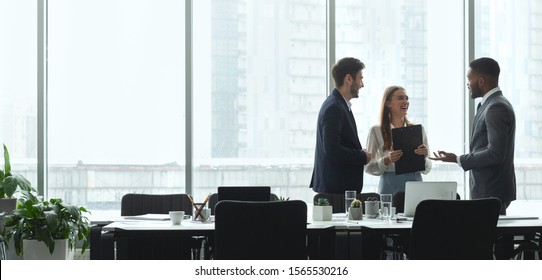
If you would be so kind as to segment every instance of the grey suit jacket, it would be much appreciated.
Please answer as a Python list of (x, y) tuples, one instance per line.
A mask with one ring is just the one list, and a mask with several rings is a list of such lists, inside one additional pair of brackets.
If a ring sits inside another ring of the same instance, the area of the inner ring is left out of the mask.
[(471, 198), (475, 199), (480, 198), (497, 197), (503, 202), (510, 202), (516, 199), (516, 184), (514, 164), (515, 127), (515, 114), (513, 108), (507, 99), (503, 95), (500, 90), (491, 95), (478, 110), (474, 120), (472, 133), (470, 143), (470, 153), (465, 155), (460, 156), (461, 167), (466, 171), (470, 169), (470, 186)]

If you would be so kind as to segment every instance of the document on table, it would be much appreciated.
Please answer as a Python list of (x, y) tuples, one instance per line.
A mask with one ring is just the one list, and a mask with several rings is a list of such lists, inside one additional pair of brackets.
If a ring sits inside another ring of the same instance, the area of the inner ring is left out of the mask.
[(422, 155), (416, 155), (414, 150), (423, 143), (422, 132), (422, 125), (412, 125), (414, 126), (409, 126), (391, 129), (392, 134), (393, 148), (395, 150), (403, 150), (403, 155), (399, 160), (395, 162), (395, 173), (399, 175), (400, 174), (410, 173), (425, 170), (425, 157)]
[(144, 214), (144, 215), (128, 216), (123, 217), (126, 219), (141, 220), (169, 220), (169, 214)]

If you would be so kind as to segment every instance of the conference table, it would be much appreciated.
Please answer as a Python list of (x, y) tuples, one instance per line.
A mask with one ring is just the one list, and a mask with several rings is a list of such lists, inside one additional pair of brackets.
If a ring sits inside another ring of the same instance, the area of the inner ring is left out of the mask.
[[(366, 218), (358, 221), (347, 220), (345, 213), (333, 214), (333, 221), (308, 221), (307, 228), (309, 259), (335, 259), (335, 242), (337, 234), (346, 234), (349, 241), (351, 236), (356, 234), (361, 237), (362, 241), (372, 236), (380, 236), (388, 234), (408, 234), (412, 226), (412, 219), (392, 219), (387, 221)], [(168, 237), (191, 236), (214, 236), (214, 222), (203, 222), (186, 219), (179, 225), (172, 225), (169, 220), (144, 220), (132, 219), (124, 217), (105, 225), (101, 229), (101, 259), (115, 259), (115, 241), (123, 238), (140, 237)], [(497, 234), (512, 234), (517, 236), (542, 232), (542, 221), (537, 217), (510, 216), (499, 219), (497, 227)]]

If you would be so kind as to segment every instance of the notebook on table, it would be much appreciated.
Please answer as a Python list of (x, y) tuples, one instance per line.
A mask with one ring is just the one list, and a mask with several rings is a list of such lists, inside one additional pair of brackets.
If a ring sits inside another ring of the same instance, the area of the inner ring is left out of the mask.
[(456, 200), (457, 183), (452, 181), (442, 182), (432, 182), (414, 181), (408, 181), (405, 185), (404, 217), (413, 217), (417, 206), (421, 201), (429, 199)]

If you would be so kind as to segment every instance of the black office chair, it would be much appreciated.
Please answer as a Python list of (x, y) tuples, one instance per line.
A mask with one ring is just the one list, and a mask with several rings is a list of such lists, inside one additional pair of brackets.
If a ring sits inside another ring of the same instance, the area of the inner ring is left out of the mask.
[[(382, 258), (384, 258), (384, 254), (390, 255), (392, 259), (402, 259), (406, 258), (406, 254), (409, 249), (409, 236), (404, 234), (391, 234), (386, 236), (387, 238)], [(404, 213), (404, 207), (405, 191), (396, 191), (392, 196), (392, 204), (396, 209), (396, 213)], [(460, 200), (461, 198), (459, 194), (456, 194), (456, 199)]]
[[(313, 199), (314, 205), (319, 198), (326, 198), (329, 202), (333, 209), (333, 213), (346, 213), (345, 204), (345, 198), (344, 194), (316, 193)], [(365, 204), (364, 202), (370, 198), (373, 198), (380, 201), (380, 196), (378, 193), (371, 192), (367, 193), (357, 193), (357, 199), (361, 200), (362, 204), (363, 212), (365, 212)]]
[(440, 259), (457, 260), (486, 259), (494, 259), (493, 252), (493, 247), (496, 237), (496, 230), (500, 209), (500, 201), (494, 197), (488, 199), (466, 200), (425, 200), (419, 203), (416, 209), (410, 236), (409, 259), (428, 260)]
[(538, 260), (542, 259), (542, 237), (541, 239), (542, 233), (540, 232), (535, 232), (529, 234), (523, 235), (520, 240), (514, 240), (514, 244), (518, 245), (514, 248), (513, 255), (512, 255), (515, 260), (524, 259), (533, 260), (538, 259)]
[[(202, 240), (197, 240), (190, 237), (161, 238), (143, 238), (123, 239), (117, 240), (117, 259), (143, 259), (147, 260), (160, 259), (192, 259), (192, 249), (199, 250)], [(190, 200), (186, 194), (137, 194), (131, 193), (123, 196), (121, 202), (121, 216), (130, 216), (148, 214), (167, 214), (171, 211), (185, 211), (189, 216), (192, 212), (192, 206)]]
[(297, 200), (266, 202), (256, 202), (234, 201), (221, 201), (216, 205), (215, 224), (215, 259), (275, 260), (298, 259), (307, 259), (306, 233), (307, 219), (307, 207), (305, 202)]

